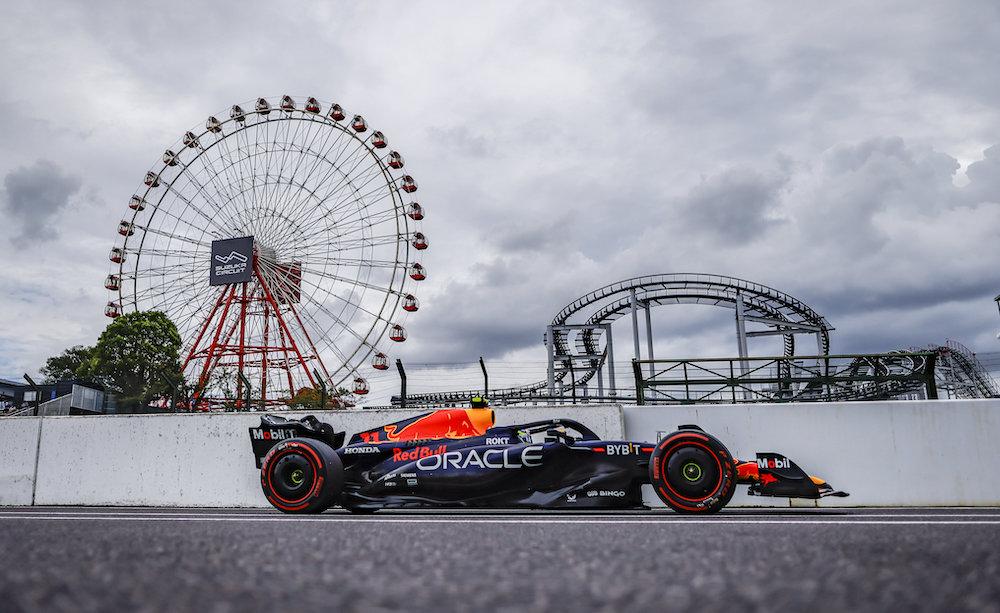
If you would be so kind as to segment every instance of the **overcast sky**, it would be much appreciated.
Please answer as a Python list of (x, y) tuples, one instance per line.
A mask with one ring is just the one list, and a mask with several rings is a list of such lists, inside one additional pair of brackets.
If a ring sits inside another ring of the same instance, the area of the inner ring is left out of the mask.
[[(541, 331), (561, 307), (594, 288), (631, 276), (672, 272), (707, 272), (751, 279), (787, 291), (825, 315), (834, 327), (833, 352), (880, 351), (956, 339), (979, 351), (997, 351), (1000, 323), (993, 297), (1000, 292), (1000, 10), (998, 2), (780, 2), (740, 3), (532, 2), (272, 3), (228, 2), (7, 2), (0, 20), (0, 346), (0, 377), (36, 371), (46, 357), (74, 344), (92, 343), (103, 328), (107, 254), (129, 197), (163, 150), (185, 131), (239, 101), (287, 93), (336, 100), (387, 134), (419, 182), (426, 217), (428, 281), (419, 287), (423, 309), (408, 321), (410, 339), (397, 354), (412, 362), (544, 360)], [(734, 354), (731, 313), (700, 307), (661, 308), (654, 314), (659, 357)]]

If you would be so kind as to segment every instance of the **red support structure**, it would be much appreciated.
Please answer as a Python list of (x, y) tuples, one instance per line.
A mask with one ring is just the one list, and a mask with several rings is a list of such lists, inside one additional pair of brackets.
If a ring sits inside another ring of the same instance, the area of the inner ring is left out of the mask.
[(237, 408), (250, 408), (242, 406), (244, 400), (243, 387), (243, 374), (245, 363), (244, 357), (246, 352), (246, 320), (247, 298), (247, 284), (242, 282), (241, 314), (240, 315), (240, 341), (239, 345), (243, 350), (238, 353), (238, 370), (237, 385), (236, 404)]
[[(246, 409), (244, 384), (239, 376), (236, 380), (236, 398), (230, 398), (213, 388), (213, 373), (219, 368), (236, 368), (238, 373), (250, 372), (255, 377), (259, 373), (261, 405), (280, 404), (296, 394), (296, 380), (313, 387), (317, 385), (310, 363), (315, 360), (317, 369), (325, 378), (329, 375), (303, 322), (291, 301), (277, 300), (255, 257), (252, 265), (253, 279), (248, 282), (223, 286), (218, 297), (200, 328), (199, 332), (184, 361), (184, 371), (197, 377), (197, 385), (190, 409), (207, 409), (221, 405)], [(276, 382), (269, 379), (273, 368), (286, 371)], [(280, 390), (287, 382), (288, 390)], [(276, 326), (272, 331), (272, 319)]]

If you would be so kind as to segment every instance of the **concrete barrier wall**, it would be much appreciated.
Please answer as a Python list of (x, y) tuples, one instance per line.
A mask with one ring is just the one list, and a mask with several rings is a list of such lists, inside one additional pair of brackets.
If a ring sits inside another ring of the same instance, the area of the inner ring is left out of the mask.
[[(35, 505), (240, 506), (249, 507), (266, 506), (250, 446), (247, 429), (259, 424), (259, 414), (228, 414), (198, 415), (130, 415), (95, 417), (43, 417), (41, 444), (38, 460)], [(496, 410), (497, 424), (508, 424), (571, 415), (606, 438), (622, 438), (624, 434), (621, 410), (616, 406), (578, 408), (513, 408)], [(345, 411), (318, 415), (321, 419), (350, 434), (416, 415), (424, 411)], [(24, 504), (22, 497), (4, 504)]]
[[(996, 400), (808, 404), (680, 406), (662, 407), (568, 406), (497, 409), (498, 425), (561, 417), (574, 417), (609, 439), (655, 440), (659, 432), (668, 432), (685, 423), (696, 423), (721, 439), (736, 456), (753, 459), (755, 451), (776, 451), (787, 455), (808, 472), (825, 477), (835, 486), (853, 494), (847, 499), (827, 498), (820, 505), (1000, 505), (1000, 401)], [(145, 415), (88, 417), (0, 418), (0, 505), (32, 504), (33, 489), (35, 504), (76, 505), (265, 506), (246, 431), (260, 422), (258, 414), (211, 414), (207, 415)], [(415, 411), (349, 411), (320, 415), (337, 428), (352, 433), (415, 415)], [(787, 500), (752, 498), (738, 492), (733, 505), (788, 504)], [(659, 504), (651, 491), (647, 502)]]
[[(786, 455), (807, 472), (827, 479), (834, 487), (851, 493), (850, 498), (825, 498), (817, 506), (976, 505), (1000, 505), (1000, 400), (955, 400), (753, 405), (649, 406), (623, 407), (627, 437), (654, 442), (658, 432), (674, 430), (680, 424), (697, 424), (721, 440), (740, 459), (754, 459), (756, 451), (774, 451)], [(741, 487), (731, 505), (789, 505), (788, 500), (748, 497)], [(647, 502), (660, 504), (650, 490)]]
[(36, 417), (0, 418), (0, 505), (31, 505), (35, 475), (35, 464), (39, 438), (39, 431), (42, 419)]

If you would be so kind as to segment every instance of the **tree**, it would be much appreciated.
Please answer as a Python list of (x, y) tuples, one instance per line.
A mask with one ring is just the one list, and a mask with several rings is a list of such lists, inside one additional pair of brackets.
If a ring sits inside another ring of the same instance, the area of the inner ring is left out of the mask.
[(155, 398), (169, 393), (169, 387), (161, 375), (175, 376), (180, 370), (179, 352), (181, 345), (181, 339), (174, 323), (161, 311), (125, 313), (109, 324), (98, 340), (88, 367), (83, 374), (87, 374), (98, 380), (119, 397), (119, 404), (131, 406), (144, 406)]
[(310, 387), (303, 387), (287, 402), (291, 406), (298, 406), (306, 408), (327, 409), (339, 409), (354, 406), (354, 403), (349, 401), (346, 397), (334, 395), (328, 395), (326, 399), (326, 407), (321, 406), (322, 402), (322, 395), (320, 390)]
[(44, 378), (44, 383), (54, 383), (65, 380), (84, 378), (94, 351), (94, 346), (76, 345), (65, 350), (59, 355), (48, 358), (40, 371)]

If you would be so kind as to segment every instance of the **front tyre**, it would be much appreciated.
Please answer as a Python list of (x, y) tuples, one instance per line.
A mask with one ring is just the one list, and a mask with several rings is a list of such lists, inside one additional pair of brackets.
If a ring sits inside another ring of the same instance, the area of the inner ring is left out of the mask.
[(321, 513), (335, 502), (343, 489), (343, 465), (337, 453), (326, 443), (312, 439), (294, 438), (275, 445), (263, 459), (261, 469), (261, 484), (264, 495), (274, 507), (285, 513)]
[(668, 506), (679, 513), (715, 513), (722, 509), (732, 498), (736, 485), (735, 464), (729, 452), (721, 442), (704, 432), (693, 430), (681, 430), (667, 436), (658, 443), (651, 456), (649, 466), (650, 481), (659, 498)]

